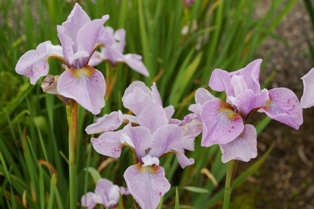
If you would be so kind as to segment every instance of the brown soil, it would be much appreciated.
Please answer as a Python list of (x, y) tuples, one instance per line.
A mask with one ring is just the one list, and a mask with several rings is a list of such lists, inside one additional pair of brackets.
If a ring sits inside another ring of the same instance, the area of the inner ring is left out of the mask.
[[(298, 131), (273, 120), (270, 124), (258, 138), (258, 146), (259, 158), (275, 141), (275, 147), (270, 154), (258, 172), (257, 172), (243, 185), (239, 188), (235, 189), (233, 195), (233, 208), (242, 208), (246, 209), (253, 208), (262, 209), (266, 208), (299, 209), (314, 209), (314, 119), (314, 107), (309, 109), (304, 110), (304, 123)], [(262, 81), (275, 70), (278, 72), (272, 81), (269, 89), (277, 87), (287, 87), (293, 90), (300, 99), (303, 89), (303, 85), (300, 79), (306, 73), (313, 67), (305, 37), (309, 36), (313, 41), (313, 32), (307, 12), (301, 1), (297, 3), (280, 25), (275, 32), (287, 42), (287, 44), (274, 39), (270, 39), (266, 40), (257, 53), (259, 57), (265, 57), (269, 50), (273, 51), (269, 59), (264, 61), (264, 71), (260, 81)], [(240, 163), (238, 170), (239, 173), (252, 164), (257, 160), (253, 160), (249, 163)]]

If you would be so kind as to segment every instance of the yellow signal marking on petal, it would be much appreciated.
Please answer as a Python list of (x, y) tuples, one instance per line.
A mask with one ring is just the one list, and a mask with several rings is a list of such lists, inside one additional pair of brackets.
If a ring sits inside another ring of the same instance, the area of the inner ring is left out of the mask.
[(89, 66), (84, 66), (86, 67), (75, 69), (73, 68), (71, 69), (73, 73), (73, 75), (75, 78), (79, 78), (83, 76), (90, 77), (92, 76), (95, 70), (93, 67)]

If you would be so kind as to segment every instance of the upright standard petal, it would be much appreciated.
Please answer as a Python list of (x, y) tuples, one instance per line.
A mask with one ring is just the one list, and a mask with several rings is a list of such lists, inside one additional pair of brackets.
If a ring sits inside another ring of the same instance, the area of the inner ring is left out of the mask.
[(105, 80), (103, 74), (99, 71), (89, 66), (78, 69), (68, 69), (60, 75), (57, 88), (58, 92), (63, 96), (73, 99), (77, 102), (83, 107), (87, 110), (94, 114), (99, 114), (101, 110), (105, 104), (104, 96), (105, 96), (106, 87)]
[(122, 145), (120, 141), (120, 136), (121, 138), (122, 131), (118, 131), (114, 132), (106, 132), (102, 134), (97, 138), (92, 138), (91, 140), (93, 147), (95, 150), (97, 152), (102, 155), (108, 156), (116, 158), (120, 157), (121, 153), (121, 149)]
[(140, 125), (147, 128), (151, 130), (152, 133), (156, 130), (161, 126), (167, 124), (168, 124), (169, 121), (168, 121), (166, 113), (163, 108), (159, 104), (153, 103), (150, 105), (145, 107), (138, 116), (137, 119)]
[(122, 98), (122, 100), (124, 107), (132, 111), (135, 115), (139, 115), (142, 110), (153, 102), (151, 98), (151, 93), (150, 89), (142, 82), (140, 81), (136, 81), (132, 83), (131, 83), (127, 89), (126, 89), (124, 94)]
[(164, 154), (172, 151), (176, 148), (181, 148), (185, 146), (184, 143), (182, 129), (178, 126), (173, 124), (167, 124), (162, 126), (155, 131), (152, 136), (152, 140), (151, 145), (152, 149), (150, 153), (152, 156), (159, 157)]
[(314, 88), (314, 68), (312, 68), (308, 73), (301, 78), (303, 82), (304, 89), (303, 90), (303, 94), (301, 98), (301, 106), (304, 108), (308, 108), (314, 106), (314, 92), (313, 94)]
[(232, 104), (236, 106), (238, 111), (241, 112), (242, 115), (245, 120), (249, 114), (250, 114), (252, 110), (256, 110), (262, 108), (268, 100), (269, 99), (268, 92), (266, 89), (261, 92), (262, 93), (256, 94), (252, 91), (254, 90), (248, 89), (247, 90), (243, 92), (235, 98), (234, 99), (232, 102)]
[(202, 142), (201, 145), (206, 147), (210, 146), (214, 144), (225, 144), (233, 140), (240, 135), (243, 130), (244, 126), (243, 121), (239, 113), (235, 113), (230, 105), (221, 101), (217, 99), (216, 100), (212, 100), (205, 103), (202, 108), (201, 113), (201, 118), (203, 126)]
[(137, 126), (138, 127), (133, 127), (129, 124), (124, 127), (123, 132), (123, 133), (120, 138), (121, 143), (125, 143), (129, 145), (130, 145), (130, 147), (134, 148), (136, 154), (139, 162), (140, 161), (142, 164), (142, 157), (146, 156), (147, 153), (150, 146), (151, 140), (151, 133), (149, 129), (145, 127)]
[(47, 41), (42, 43), (37, 46), (36, 50), (31, 50), (22, 55), (18, 61), (15, 69), (17, 73), (25, 76), (29, 78), (30, 78), (30, 80), (31, 84), (35, 84), (38, 80), (40, 77), (45, 76), (48, 74), (49, 69), (48, 58), (50, 54), (49, 55), (48, 47), (52, 45), (50, 41)]
[(298, 130), (300, 126), (303, 122), (303, 110), (299, 101), (296, 95), (290, 89), (284, 88), (277, 88), (269, 90), (269, 96), (270, 98), (262, 109), (262, 111), (266, 113), (269, 118), (276, 120), (289, 126), (297, 130)]
[(84, 57), (82, 60), (82, 66), (84, 66), (89, 63), (87, 63), (96, 46), (98, 41), (102, 39), (103, 31), (103, 26), (105, 22), (109, 19), (109, 15), (105, 15), (100, 19), (96, 19), (91, 21), (86, 24), (79, 30), (77, 35), (78, 51), (86, 51), (89, 55), (89, 57)]
[(222, 162), (225, 163), (231, 160), (238, 160), (242, 161), (247, 162), (251, 159), (256, 157), (257, 155), (257, 135), (256, 130), (254, 126), (247, 123), (244, 127), (243, 132), (234, 140), (226, 144), (221, 144), (220, 147), (222, 154)]
[(260, 92), (260, 84), (259, 82), (260, 68), (262, 61), (262, 59), (256, 59), (248, 64), (247, 66), (237, 71), (230, 73), (231, 76), (237, 75), (244, 76), (244, 79), (246, 84), (248, 88), (253, 90), (254, 93), (256, 93)]
[(165, 177), (165, 173), (163, 168), (159, 166), (153, 166), (145, 167), (138, 164), (129, 167), (124, 173), (124, 177), (128, 188), (130, 192), (141, 208), (150, 209), (156, 209), (160, 201), (160, 198), (170, 189), (171, 185)]

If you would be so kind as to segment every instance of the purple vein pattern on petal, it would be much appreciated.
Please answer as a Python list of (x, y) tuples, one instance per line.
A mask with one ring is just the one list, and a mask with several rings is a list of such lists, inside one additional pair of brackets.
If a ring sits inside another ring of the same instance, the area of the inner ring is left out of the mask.
[(50, 41), (47, 41), (42, 43), (37, 46), (36, 50), (31, 50), (22, 55), (18, 61), (15, 69), (17, 73), (25, 76), (30, 78), (30, 80), (31, 84), (35, 84), (38, 80), (39, 78), (48, 74), (49, 69), (48, 58), (49, 56), (47, 48), (52, 45)]
[(123, 132), (123, 133), (120, 138), (121, 143), (126, 143), (133, 147), (137, 156), (138, 160), (142, 163), (141, 159), (146, 155), (147, 150), (150, 146), (151, 140), (151, 133), (149, 129), (145, 127), (137, 126), (138, 127), (133, 127), (129, 124), (124, 127)]
[(109, 131), (113, 131), (120, 127), (122, 125), (123, 119), (122, 113), (119, 111), (113, 111), (115, 112), (111, 112), (108, 116), (108, 114), (106, 114), (102, 117), (97, 120), (97, 122), (86, 127), (85, 131), (89, 134), (96, 134), (105, 132)]
[(138, 165), (131, 166), (125, 171), (124, 176), (127, 186), (130, 192), (136, 201), (137, 201), (141, 208), (150, 209), (156, 209), (160, 201), (160, 198), (169, 190), (171, 185), (165, 177), (165, 173), (163, 168), (159, 166), (150, 167), (146, 167)]
[(272, 119), (276, 120), (298, 130), (300, 125), (303, 123), (303, 110), (299, 101), (296, 95), (290, 89), (284, 88), (275, 88), (270, 90), (269, 89), (269, 94), (270, 100), (267, 101), (266, 106), (262, 109), (267, 115), (269, 117)]
[(224, 144), (229, 142), (235, 139), (243, 130), (244, 126), (243, 121), (240, 115), (236, 113), (225, 103), (217, 99), (215, 100), (207, 101), (203, 106), (201, 112), (201, 116), (203, 127), (202, 141), (201, 145), (206, 147), (215, 144)]
[(226, 144), (222, 144), (221, 143), (220, 148), (222, 152), (222, 162), (225, 163), (231, 160), (238, 160), (242, 161), (247, 162), (251, 159), (256, 157), (257, 155), (257, 135), (256, 130), (254, 126), (250, 124), (246, 124), (244, 127), (243, 132), (234, 140)]
[[(87, 110), (94, 114), (99, 114), (102, 108), (105, 104), (104, 97), (106, 89), (104, 76), (101, 72), (95, 69), (89, 69), (83, 68), (85, 69), (68, 69), (60, 75), (57, 88), (58, 92), (63, 96), (74, 99), (76, 101), (83, 107)], [(82, 73), (79, 71), (83, 71)]]
[(104, 155), (116, 158), (120, 157), (121, 151), (121, 146), (120, 137), (122, 133), (122, 131), (118, 131), (114, 132), (106, 132), (102, 134), (97, 138), (93, 138), (91, 139), (93, 147), (97, 153)]
[(155, 103), (153, 103), (150, 105), (145, 107), (138, 116), (137, 119), (140, 125), (147, 128), (151, 130), (152, 133), (161, 126), (167, 124), (168, 124), (169, 121), (168, 121), (166, 113), (162, 107), (162, 106), (159, 105)]
[(304, 108), (308, 108), (314, 106), (314, 92), (313, 94), (314, 88), (314, 68), (312, 68), (308, 73), (301, 78), (303, 82), (304, 89), (303, 90), (303, 94), (301, 98), (301, 106)]

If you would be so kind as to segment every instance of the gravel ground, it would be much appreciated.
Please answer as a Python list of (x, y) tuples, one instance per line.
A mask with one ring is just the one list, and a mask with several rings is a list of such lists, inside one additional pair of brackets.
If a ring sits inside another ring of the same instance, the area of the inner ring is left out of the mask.
[[(259, 171), (246, 183), (240, 188), (234, 190), (234, 208), (253, 208), (262, 209), (266, 208), (309, 209), (314, 209), (314, 127), (312, 127), (314, 119), (314, 108), (304, 110), (304, 122), (299, 131), (294, 130), (274, 120), (258, 138), (258, 151), (260, 156), (269, 148), (272, 142), (275, 142), (275, 147)], [(264, 61), (264, 73), (261, 77), (262, 82), (274, 69), (277, 73), (269, 88), (282, 87), (287, 87), (293, 90), (300, 99), (303, 89), (302, 81), (299, 79), (310, 70), (314, 66), (309, 56), (309, 51), (307, 46), (306, 37), (310, 37), (313, 41), (313, 33), (307, 12), (300, 0), (284, 19), (275, 32), (286, 41), (286, 43), (273, 39), (267, 39), (257, 52), (257, 56), (264, 58), (271, 49), (273, 52), (269, 59)], [(255, 162), (255, 160), (247, 164), (243, 163), (239, 165), (239, 172)], [(243, 201), (244, 197), (249, 200)]]

